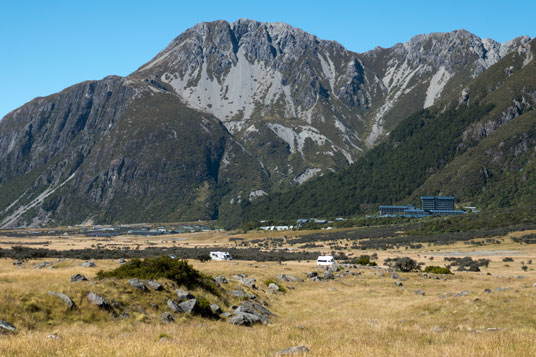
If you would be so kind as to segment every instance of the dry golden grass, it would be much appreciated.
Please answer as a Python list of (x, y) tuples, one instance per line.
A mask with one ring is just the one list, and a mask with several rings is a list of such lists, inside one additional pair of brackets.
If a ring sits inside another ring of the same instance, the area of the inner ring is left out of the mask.
[[(536, 355), (536, 318), (533, 313), (536, 299), (536, 274), (532, 267), (536, 264), (536, 247), (516, 244), (505, 238), (505, 244), (489, 246), (473, 246), (462, 244), (413, 250), (378, 251), (379, 263), (388, 257), (409, 256), (429, 265), (445, 265), (444, 256), (436, 254), (455, 252), (489, 251), (487, 255), (473, 257), (492, 259), (491, 264), (480, 273), (457, 272), (445, 280), (425, 279), (418, 273), (400, 274), (405, 288), (396, 287), (389, 273), (382, 273), (372, 268), (351, 269), (363, 273), (357, 277), (350, 276), (326, 282), (283, 283), (288, 293), (271, 295), (262, 282), (283, 273), (305, 278), (307, 272), (318, 268), (311, 262), (264, 263), (250, 262), (190, 262), (198, 269), (209, 274), (230, 276), (237, 273), (244, 273), (256, 278), (259, 288), (258, 294), (269, 302), (270, 308), (277, 316), (272, 318), (272, 324), (250, 328), (234, 326), (222, 321), (213, 321), (195, 317), (178, 317), (177, 322), (168, 325), (158, 322), (159, 311), (148, 310), (148, 317), (133, 315), (128, 319), (115, 318), (87, 304), (83, 296), (91, 288), (110, 298), (137, 301), (144, 307), (150, 302), (150, 294), (129, 293), (125, 282), (114, 281), (69, 284), (70, 275), (83, 272), (91, 280), (99, 269), (110, 269), (117, 266), (116, 261), (97, 261), (98, 268), (81, 268), (81, 261), (67, 260), (60, 262), (52, 261), (55, 268), (36, 270), (32, 264), (43, 260), (25, 262), (23, 269), (13, 266), (11, 260), (0, 260), (0, 318), (13, 323), (17, 328), (17, 334), (0, 336), (0, 354), (4, 356), (184, 356), (266, 356), (290, 346), (305, 345), (311, 350), (310, 356), (370, 356), (415, 355), (438, 356), (523, 356)], [(53, 297), (46, 296), (48, 290), (62, 291), (75, 298), (79, 311), (69, 312)], [(227, 244), (230, 234), (211, 234), (188, 235), (190, 245), (218, 242)], [(458, 293), (464, 290), (471, 291), (468, 296), (440, 298), (439, 294)], [(521, 262), (532, 258), (535, 262), (526, 273), (521, 268)], [(257, 239), (265, 234), (254, 233), (241, 236), (247, 239)], [(41, 311), (32, 312), (31, 302), (43, 307)], [(511, 288), (486, 294), (483, 289)], [(514, 263), (502, 262), (504, 256), (514, 257)], [(424, 290), (425, 297), (414, 293), (417, 289)], [(59, 335), (59, 339), (47, 338), (52, 333)], [(496, 251), (519, 251), (507, 253)]]

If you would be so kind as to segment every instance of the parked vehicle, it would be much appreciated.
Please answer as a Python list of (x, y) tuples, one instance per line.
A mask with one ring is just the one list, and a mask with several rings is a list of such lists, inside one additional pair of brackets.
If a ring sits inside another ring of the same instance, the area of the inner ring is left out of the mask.
[(232, 258), (230, 254), (228, 252), (214, 251), (215, 252), (210, 252), (210, 256), (212, 260), (221, 260), (219, 261), (228, 260), (232, 260)]
[(317, 265), (332, 265), (336, 264), (336, 263), (333, 256), (329, 255), (324, 255), (326, 256), (319, 256), (317, 259)]

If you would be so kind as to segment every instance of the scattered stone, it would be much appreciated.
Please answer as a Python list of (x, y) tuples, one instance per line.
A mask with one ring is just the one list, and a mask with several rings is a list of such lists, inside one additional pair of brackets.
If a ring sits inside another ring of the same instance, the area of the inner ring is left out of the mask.
[(257, 315), (252, 314), (248, 313), (238, 313), (237, 315), (232, 317), (229, 319), (229, 323), (241, 326), (251, 326), (257, 323), (262, 323), (261, 318)]
[(123, 312), (118, 316), (121, 318), (126, 319), (130, 318), (130, 314), (126, 313), (128, 312)]
[(414, 292), (419, 295), (425, 296), (425, 292), (422, 290), (419, 289)]
[(326, 270), (323, 275), (323, 278), (327, 280), (331, 280), (335, 279), (335, 277), (332, 271), (328, 270)]
[(184, 312), (181, 307), (180, 307), (178, 303), (171, 299), (168, 299), (167, 302), (167, 307), (174, 312), (178, 313), (182, 313)]
[(171, 313), (167, 312), (163, 312), (160, 317), (160, 321), (166, 323), (170, 323), (175, 321), (175, 318)]
[(220, 314), (222, 311), (219, 305), (215, 304), (210, 304), (210, 308), (213, 314)]
[(214, 278), (214, 280), (217, 284), (221, 285), (229, 283), (228, 282), (228, 280), (224, 277), (226, 276), (218, 276)]
[(188, 291), (182, 290), (183, 289), (178, 289), (174, 292), (176, 292), (179, 302), (181, 302), (186, 300), (193, 299), (196, 297)]
[(231, 317), (233, 315), (229, 312), (225, 312), (219, 315), (221, 316), (219, 317), (227, 319)]
[(498, 287), (493, 290), (496, 292), (500, 292), (509, 290), (512, 288), (504, 288)]
[(502, 330), (502, 328), (487, 328), (486, 331), (489, 332), (493, 332)]
[(180, 307), (184, 312), (192, 314), (195, 313), (198, 308), (198, 303), (197, 299), (193, 298), (188, 300), (187, 300), (180, 303), (179, 304)]
[(275, 356), (287, 355), (299, 353), (306, 353), (310, 352), (309, 348), (306, 347), (306, 346), (300, 345), (302, 346), (295, 346), (287, 348), (283, 350), (279, 351), (275, 353)]
[(335, 291), (335, 289), (334, 288), (330, 288), (327, 290), (331, 291)]
[(101, 296), (97, 295), (90, 291), (87, 296), (87, 298), (90, 303), (95, 305), (102, 309), (106, 310), (110, 310), (111, 309), (111, 305)]
[(136, 278), (134, 278), (128, 280), (128, 284), (134, 288), (139, 290), (143, 292), (144, 291), (146, 291), (146, 287), (145, 286), (141, 280)]
[(402, 282), (398, 281), (396, 281), (394, 282), (396, 286), (401, 287), (403, 287), (404, 286)]
[(391, 275), (391, 278), (396, 280), (401, 278), (400, 277), (398, 274), (394, 273)]
[(78, 274), (74, 274), (70, 279), (71, 283), (72, 282), (87, 281), (88, 280), (84, 275)]
[(252, 294), (244, 292), (245, 291), (239, 290), (230, 290), (229, 293), (230, 294), (237, 297), (242, 298), (247, 297), (245, 298), (252, 299), (256, 299), (256, 296)]
[(443, 330), (439, 327), (437, 325), (436, 327), (435, 325), (434, 330), (435, 332), (439, 332)]
[(62, 293), (52, 291), (48, 291), (48, 295), (51, 296), (55, 296), (59, 298), (68, 308), (69, 309), (73, 309), (75, 306), (74, 302), (66, 295)]
[(318, 276), (318, 273), (314, 271), (310, 272), (308, 272), (307, 275), (307, 277), (312, 279), (313, 278)]
[(91, 267), (96, 267), (96, 264), (92, 261), (86, 261), (81, 264), (82, 267), (90, 268)]
[(269, 316), (273, 315), (271, 312), (260, 304), (255, 302), (246, 301), (236, 308), (234, 312), (237, 316), (241, 313), (245, 313), (254, 315), (258, 316), (262, 323), (269, 323)]
[(156, 281), (152, 280), (148, 280), (144, 282), (148, 287), (154, 290), (159, 291), (163, 290), (163, 286), (159, 283)]
[(6, 332), (4, 331), (14, 332), (16, 328), (13, 325), (6, 321), (2, 320), (0, 320), (0, 332)]
[(272, 283), (271, 282), (268, 286), (270, 292), (276, 294), (274, 293), (278, 293), (280, 290), (279, 286), (276, 284)]
[(472, 301), (475, 303), (480, 302), (480, 299), (478, 298), (476, 298)]
[(58, 340), (62, 338), (59, 335), (55, 334), (50, 334), (46, 336), (48, 337), (46, 338)]
[(300, 279), (291, 275), (281, 274), (277, 276), (278, 279), (283, 281), (286, 282), (303, 282), (303, 279)]
[(318, 282), (323, 281), (317, 276), (315, 276), (311, 278), (311, 281), (316, 282)]
[(488, 288), (487, 288), (483, 291), (488, 294), (492, 293), (492, 290)]
[(120, 258), (118, 261), (118, 265), (119, 263), (121, 265), (126, 263), (127, 262), (124, 258)]
[(35, 267), (37, 269), (41, 269), (47, 267), (52, 267), (52, 263), (50, 262), (43, 262), (39, 264), (36, 264)]
[(21, 266), (22, 265), (22, 261), (18, 260), (14, 262), (13, 261), (13, 265), (17, 266)]
[(156, 303), (150, 303), (150, 305), (153, 309), (158, 310), (159, 310), (159, 305)]
[(466, 296), (471, 293), (469, 291), (465, 291), (465, 290), (459, 293), (455, 294), (455, 297), (461, 297)]

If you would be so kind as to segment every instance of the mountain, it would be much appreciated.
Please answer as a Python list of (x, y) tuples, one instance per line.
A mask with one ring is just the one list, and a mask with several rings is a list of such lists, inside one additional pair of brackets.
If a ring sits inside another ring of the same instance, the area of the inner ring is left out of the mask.
[(408, 42), (388, 49), (378, 48), (362, 54), (349, 51), (336, 42), (322, 40), (301, 30), (282, 23), (262, 23), (250, 20), (239, 20), (233, 23), (218, 21), (199, 24), (181, 34), (152, 60), (127, 77), (110, 76), (98, 81), (83, 82), (51, 96), (35, 99), (0, 120), (0, 227), (95, 222), (173, 221), (189, 219), (211, 219), (232, 216), (257, 198), (302, 184), (316, 176), (329, 175), (353, 164), (372, 148), (388, 138), (393, 129), (409, 115), (433, 104), (437, 107), (448, 98), (458, 95), (467, 84), (510, 53), (529, 53), (529, 37), (520, 37), (504, 44), (481, 39), (463, 30), (416, 36)]
[(303, 217), (349, 215), (376, 210), (378, 204), (389, 204), (398, 202), (418, 204), (420, 195), (452, 195), (457, 197), (460, 203), (485, 208), (495, 208), (533, 205), (536, 184), (536, 63), (533, 58), (536, 53), (536, 39), (524, 47), (512, 52), (472, 81), (455, 96), (443, 97), (441, 103), (420, 111), (406, 118), (392, 131), (387, 139), (368, 152), (349, 168), (317, 179), (282, 194), (274, 194), (249, 206), (243, 214), (243, 219), (250, 220), (271, 218), (286, 219)]

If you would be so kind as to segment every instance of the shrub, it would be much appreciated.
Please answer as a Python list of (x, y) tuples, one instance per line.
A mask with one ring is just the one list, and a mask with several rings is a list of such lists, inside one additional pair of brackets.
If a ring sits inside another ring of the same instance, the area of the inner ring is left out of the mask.
[(199, 287), (217, 296), (221, 295), (220, 290), (210, 276), (203, 274), (195, 269), (184, 260), (175, 260), (166, 255), (154, 258), (147, 258), (143, 260), (137, 259), (133, 259), (113, 270), (105, 272), (101, 270), (97, 274), (97, 279), (109, 278), (113, 277), (123, 279), (128, 278), (151, 279), (165, 278), (190, 289)]
[(418, 271), (419, 270), (419, 266), (416, 261), (408, 257), (398, 258), (399, 257), (395, 258), (387, 258), (384, 262), (384, 264), (389, 266), (399, 271), (404, 272)]
[(199, 253), (196, 257), (200, 262), (204, 262), (212, 260), (211, 259), (210, 254), (206, 253)]
[(375, 266), (378, 264), (375, 262), (370, 260), (371, 257), (367, 255), (362, 255), (358, 258), (355, 258), (349, 262), (352, 264), (356, 264), (366, 266)]
[(286, 289), (275, 280), (273, 279), (269, 279), (263, 282), (267, 286), (268, 286), (272, 283), (278, 286), (280, 291), (284, 293), (286, 292)]
[(501, 260), (504, 262), (513, 262), (514, 260), (514, 259), (510, 257), (506, 257)]
[(449, 268), (445, 267), (435, 266), (427, 266), (424, 271), (424, 272), (428, 273), (437, 274), (452, 274), (452, 273)]

